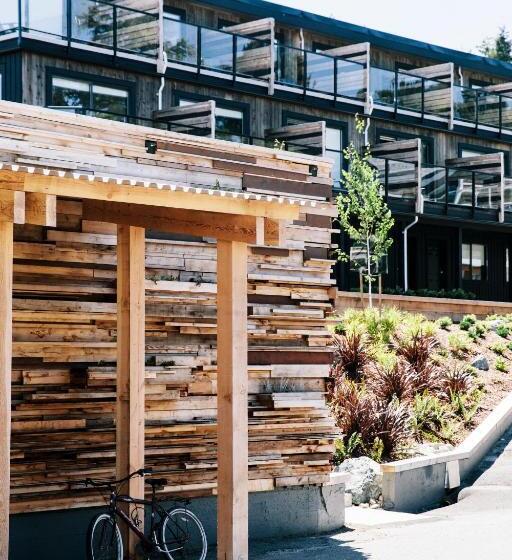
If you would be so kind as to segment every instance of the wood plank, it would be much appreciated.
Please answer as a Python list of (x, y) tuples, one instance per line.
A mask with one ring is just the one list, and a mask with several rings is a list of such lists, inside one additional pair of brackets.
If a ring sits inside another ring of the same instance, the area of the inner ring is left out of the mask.
[(0, 558), (8, 558), (9, 552), (9, 514), (10, 492), (10, 442), (11, 420), (11, 378), (12, 344), (12, 297), (13, 255), (13, 223), (0, 220), (0, 355)]
[(217, 357), (219, 373), (218, 380), (218, 516), (217, 559), (222, 560), (248, 560), (248, 471), (247, 378), (247, 248), (245, 244), (231, 242), (219, 241), (217, 246), (218, 256), (218, 281), (217, 312), (218, 318)]
[[(116, 477), (122, 478), (135, 471), (144, 467), (144, 388), (145, 354), (145, 268), (144, 263), (145, 241), (145, 232), (143, 228), (122, 225), (118, 227), (117, 264), (117, 311), (118, 315), (117, 330), (117, 387), (116, 410)], [(144, 498), (144, 481), (142, 477), (133, 477), (126, 486), (131, 497)], [(137, 540), (132, 532), (125, 531), (129, 554), (135, 554), (135, 547)]]
[(25, 193), (25, 219), (26, 223), (31, 224), (49, 227), (56, 227), (57, 223), (56, 195), (49, 195), (42, 193)]
[(25, 223), (25, 193), (17, 191), (0, 190), (0, 221), (4, 221), (19, 224)]

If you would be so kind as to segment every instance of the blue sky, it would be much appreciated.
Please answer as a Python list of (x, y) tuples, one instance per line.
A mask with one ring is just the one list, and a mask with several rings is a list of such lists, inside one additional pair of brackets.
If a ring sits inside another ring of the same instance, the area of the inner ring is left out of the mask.
[(412, 0), (321, 0), (273, 0), (277, 3), (304, 10), (407, 37), (468, 52), (476, 52), (476, 46), (486, 37), (496, 35), (499, 27), (504, 25), (512, 31), (512, 0), (431, 0), (419, 2)]

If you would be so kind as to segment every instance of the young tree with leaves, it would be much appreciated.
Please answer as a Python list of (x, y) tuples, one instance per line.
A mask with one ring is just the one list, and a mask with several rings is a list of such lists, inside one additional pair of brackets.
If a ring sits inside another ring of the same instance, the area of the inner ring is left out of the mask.
[[(372, 282), (378, 267), (379, 261), (386, 255), (393, 241), (389, 236), (390, 231), (394, 224), (394, 220), (388, 207), (382, 195), (382, 188), (378, 172), (370, 163), (371, 155), (369, 146), (365, 147), (361, 154), (352, 142), (345, 151), (344, 155), (348, 162), (348, 170), (343, 170), (343, 183), (346, 194), (340, 194), (337, 199), (337, 203), (340, 225), (354, 243), (364, 248), (365, 258), (365, 277), (368, 283), (369, 307), (373, 307), (372, 296)], [(356, 129), (361, 134), (365, 127), (365, 120), (356, 116)], [(337, 255), (341, 261), (350, 261), (350, 254), (339, 250)]]

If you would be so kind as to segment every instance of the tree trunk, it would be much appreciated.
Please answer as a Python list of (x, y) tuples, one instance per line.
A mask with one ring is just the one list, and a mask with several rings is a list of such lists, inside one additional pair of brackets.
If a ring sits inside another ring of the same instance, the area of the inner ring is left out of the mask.
[(372, 287), (371, 264), (370, 241), (370, 239), (368, 235), (367, 238), (367, 259), (368, 281), (368, 299), (369, 309), (373, 308), (372, 293)]

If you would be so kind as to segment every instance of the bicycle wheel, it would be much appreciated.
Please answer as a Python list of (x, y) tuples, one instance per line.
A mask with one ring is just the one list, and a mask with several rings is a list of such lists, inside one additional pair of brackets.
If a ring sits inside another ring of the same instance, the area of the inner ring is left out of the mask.
[(87, 538), (87, 554), (89, 560), (123, 560), (123, 548), (122, 539), (119, 527), (111, 514), (103, 513), (94, 517), (89, 526)]
[(178, 508), (168, 512), (162, 524), (159, 547), (169, 560), (204, 560), (207, 553), (207, 541), (204, 529), (200, 521), (195, 514), (184, 508)]

